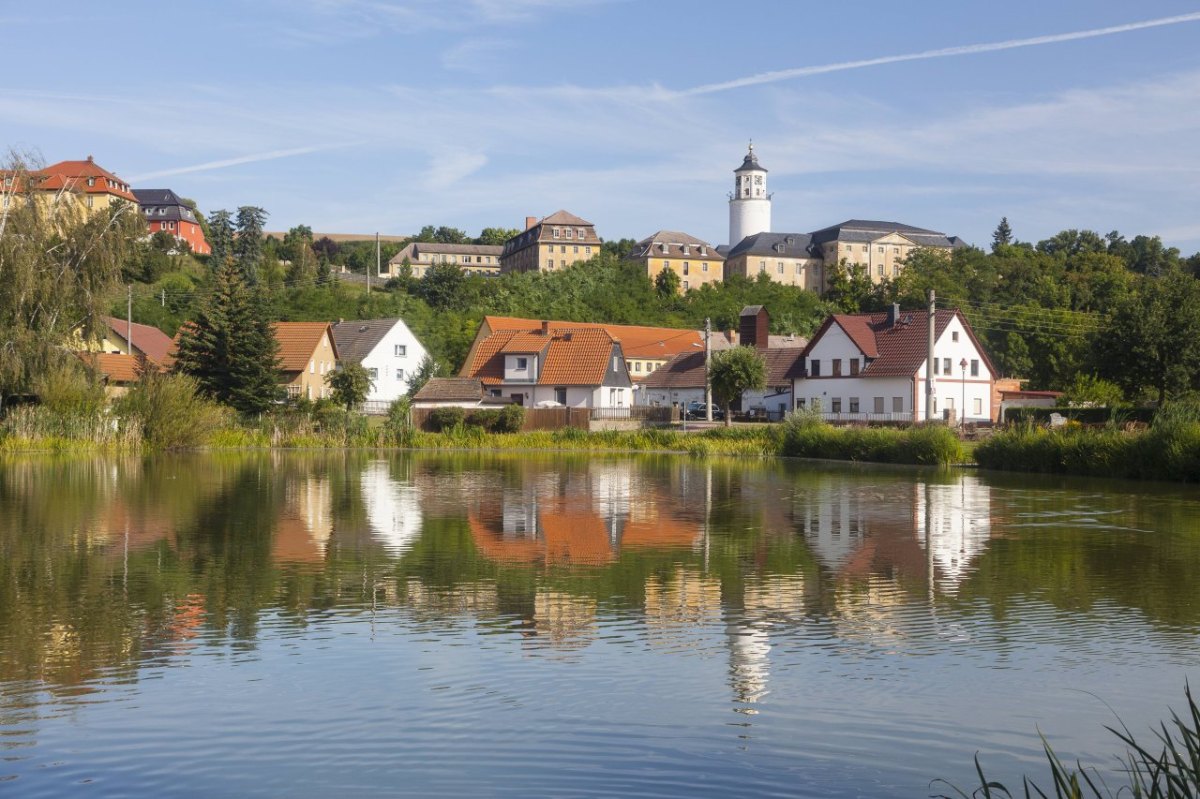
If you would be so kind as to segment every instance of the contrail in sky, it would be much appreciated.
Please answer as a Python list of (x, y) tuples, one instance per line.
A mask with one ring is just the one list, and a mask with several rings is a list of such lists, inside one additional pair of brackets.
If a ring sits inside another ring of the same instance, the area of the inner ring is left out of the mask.
[(853, 61), (772, 71), (723, 82), (707, 84), (683, 90), (677, 93), (682, 96), (706, 94), (820, 74), (850, 70), (895, 63), (983, 53), (1093, 38), (1146, 29), (1200, 21), (1200, 12), (1185, 14), (1095, 29), (997, 42), (968, 45)]
[(297, 148), (277, 150), (203, 163), (194, 165), (151, 172), (129, 178), (130, 182), (137, 183), (153, 178), (165, 177), (210, 170), (312, 153), (327, 148), (310, 146)]

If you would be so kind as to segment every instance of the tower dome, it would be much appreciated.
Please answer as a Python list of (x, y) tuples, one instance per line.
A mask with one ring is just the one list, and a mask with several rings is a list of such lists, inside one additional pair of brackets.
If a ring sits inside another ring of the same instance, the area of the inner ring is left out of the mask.
[(730, 212), (730, 231), (729, 247), (735, 246), (748, 236), (763, 232), (770, 232), (771, 196), (767, 190), (767, 170), (759, 164), (758, 159), (751, 140), (746, 154), (741, 165), (735, 171), (735, 189), (729, 194)]

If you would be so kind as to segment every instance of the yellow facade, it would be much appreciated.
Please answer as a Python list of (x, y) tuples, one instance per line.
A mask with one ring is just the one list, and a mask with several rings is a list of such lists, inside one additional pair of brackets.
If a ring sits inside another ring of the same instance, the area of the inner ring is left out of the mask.
[(743, 253), (727, 260), (725, 264), (725, 273), (727, 277), (738, 275), (753, 280), (763, 273), (774, 282), (798, 287), (821, 293), (825, 290), (826, 271), (822, 260), (818, 258), (797, 258), (792, 256)]
[(852, 268), (865, 269), (874, 285), (886, 280), (894, 279), (902, 273), (905, 260), (916, 250), (922, 248), (944, 253), (948, 258), (952, 249), (922, 247), (898, 233), (891, 233), (869, 242), (828, 242), (824, 248), (827, 263), (839, 264), (843, 263)]
[(674, 272), (680, 280), (680, 293), (706, 285), (723, 282), (725, 276), (724, 261), (710, 249), (710, 257), (705, 258), (676, 256), (658, 257), (651, 256), (638, 259), (645, 264), (648, 276), (653, 282), (664, 269)]

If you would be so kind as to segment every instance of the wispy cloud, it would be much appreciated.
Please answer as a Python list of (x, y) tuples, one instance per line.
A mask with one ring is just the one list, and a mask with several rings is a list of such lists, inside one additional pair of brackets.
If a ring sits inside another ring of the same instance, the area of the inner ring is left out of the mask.
[(237, 157), (217, 160), (181, 167), (177, 167), (140, 174), (129, 178), (130, 182), (137, 183), (152, 179), (200, 172), (204, 172), (236, 166), (308, 154), (332, 148), (311, 146), (262, 152)]
[(809, 76), (905, 62), (978, 54), (1102, 37), (1146, 29), (1200, 21), (1200, 12), (1191, 13), (1100, 28), (997, 42), (957, 46), (905, 54), (772, 71), (726, 81), (701, 85), (679, 92), (685, 96), (707, 94)]

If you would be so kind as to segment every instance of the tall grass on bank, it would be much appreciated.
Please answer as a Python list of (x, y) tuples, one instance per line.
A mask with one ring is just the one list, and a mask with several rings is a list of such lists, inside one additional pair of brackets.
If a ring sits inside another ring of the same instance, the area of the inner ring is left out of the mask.
[(833, 427), (811, 413), (798, 412), (792, 415), (782, 424), (779, 432), (781, 453), (786, 456), (923, 465), (945, 465), (961, 462), (964, 456), (961, 443), (956, 435), (946, 427), (934, 425), (905, 428)]
[(1112, 426), (1096, 429), (1069, 426), (1053, 429), (1025, 425), (995, 434), (975, 449), (976, 461), (985, 468), (1015, 471), (1190, 482), (1200, 482), (1200, 406), (1180, 403), (1164, 407), (1157, 415), (1151, 427), (1144, 432), (1126, 432)]
[[(1127, 748), (1121, 758), (1124, 783), (1113, 791), (1095, 768), (1087, 768), (1077, 761), (1075, 769), (1062, 762), (1043, 736), (1042, 741), (1050, 772), (1050, 787), (1044, 790), (1026, 776), (1022, 778), (1022, 796), (1064, 799), (1102, 799), (1120, 796), (1150, 799), (1192, 799), (1200, 796), (1200, 711), (1188, 685), (1185, 690), (1188, 708), (1183, 717), (1172, 710), (1170, 723), (1163, 722), (1155, 732), (1156, 744), (1142, 745), (1123, 723), (1120, 730), (1106, 726)], [(954, 795), (938, 795), (939, 799), (1010, 798), (1017, 795), (1003, 783), (987, 780), (977, 755), (975, 763), (980, 785), (969, 794), (942, 780), (935, 781), (948, 786)]]
[(66, 414), (56, 412), (45, 406), (23, 406), (10, 409), (0, 423), (0, 452), (11, 453), (40, 452), (56, 452), (137, 451), (142, 445), (140, 426), (121, 425), (116, 417), (106, 413)]

